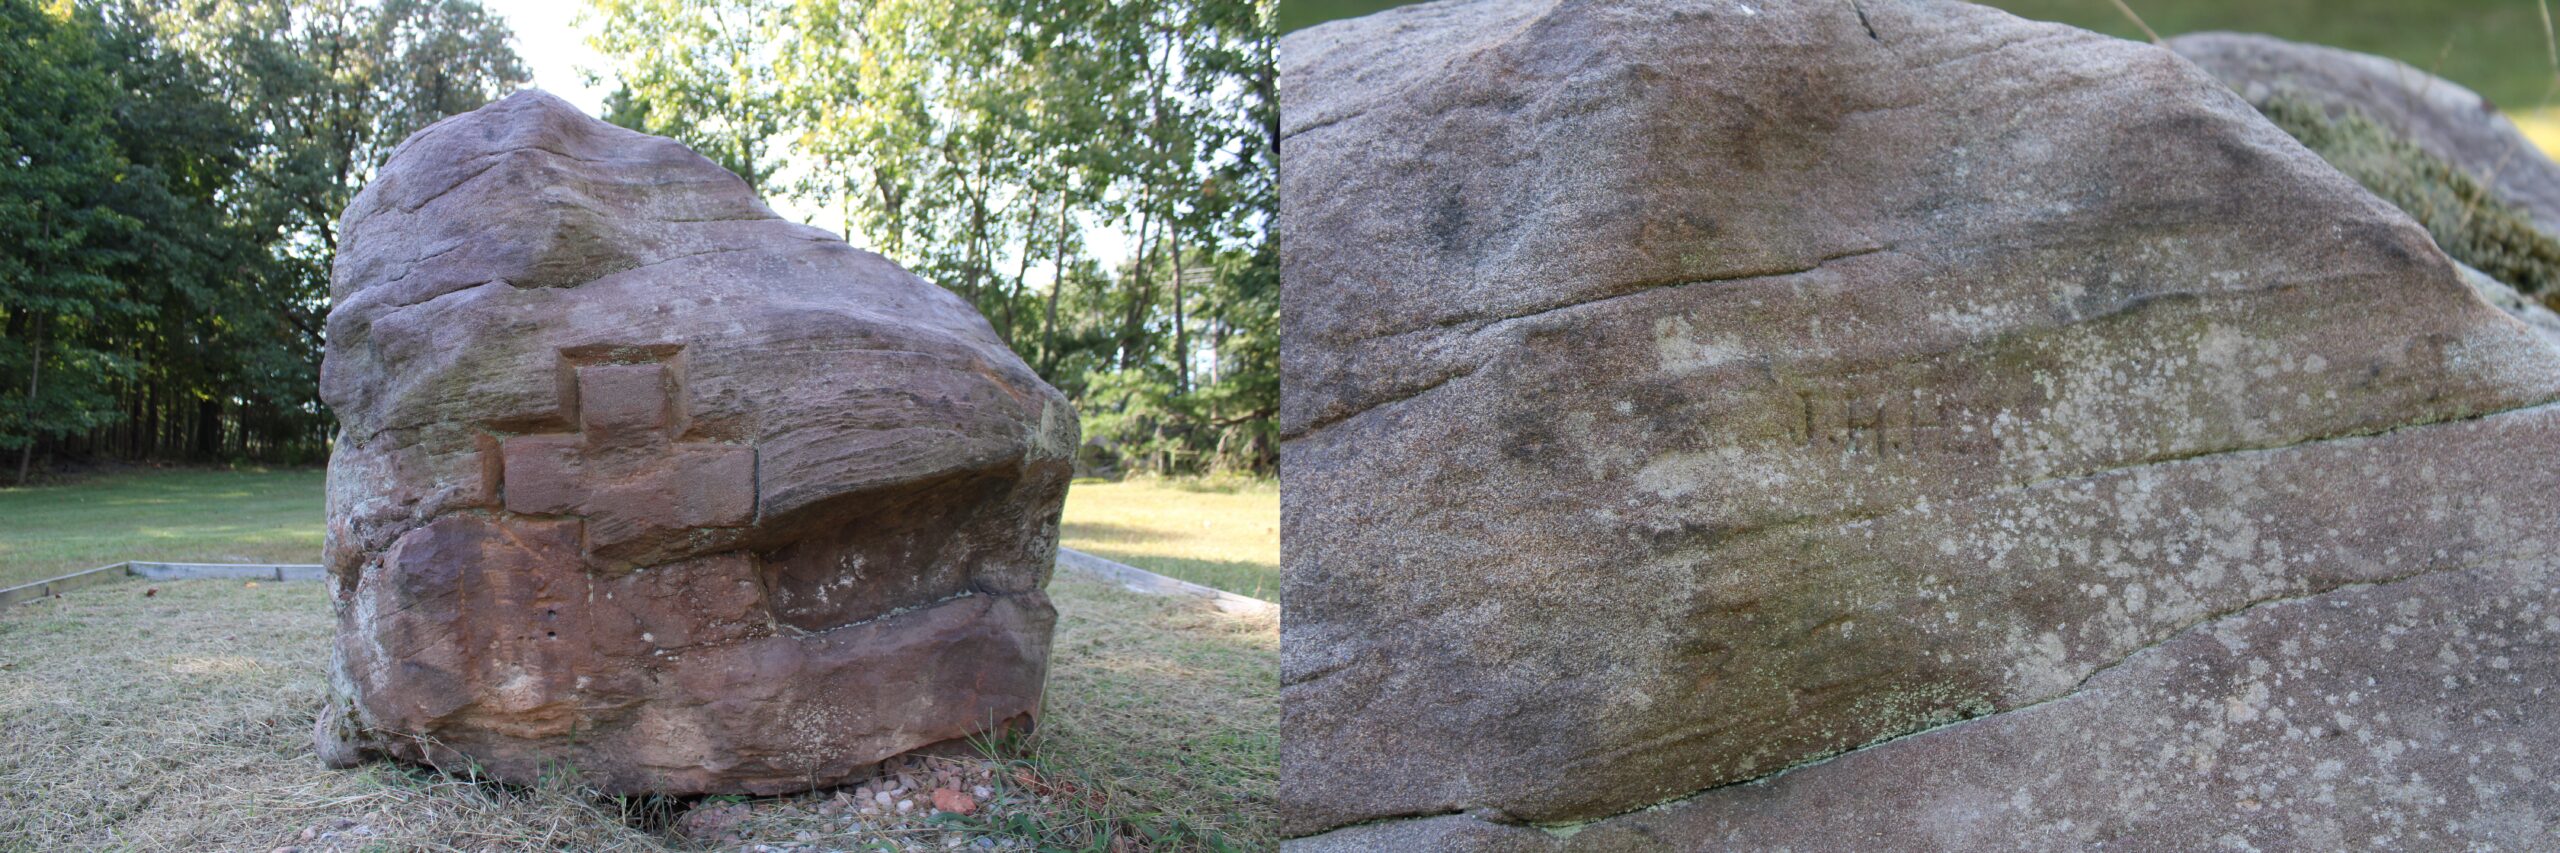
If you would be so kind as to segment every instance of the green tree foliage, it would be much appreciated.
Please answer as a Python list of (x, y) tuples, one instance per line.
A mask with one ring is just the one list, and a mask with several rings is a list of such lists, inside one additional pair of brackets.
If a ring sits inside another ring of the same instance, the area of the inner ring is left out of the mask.
[(336, 215), (399, 139), (439, 117), (476, 107), (527, 77), (502, 25), (468, 0), (0, 0), (0, 151), (0, 376), (0, 450), (15, 450), (21, 479), (38, 450), (131, 457), (302, 459), (324, 451), (329, 421), (315, 393)]
[[(1277, 119), (1272, 0), (589, 0), (598, 49), (614, 59), (624, 90), (613, 99), (611, 120), (693, 144), (761, 188), (842, 212), (853, 236), (973, 302), (1008, 343), (1084, 409), (1088, 443), (1110, 463), (1162, 471), (1271, 470), (1277, 458), (1277, 258), (1266, 234), (1275, 210)], [(1106, 268), (1089, 244), (1106, 227), (1121, 236), (1128, 258)]]
[(744, 178), (757, 192), (764, 192), (775, 168), (772, 139), (781, 129), (782, 113), (771, 64), (775, 5), (764, 0), (594, 0), (592, 7), (607, 24), (595, 40), (597, 49), (611, 56), (624, 57), (620, 87), (606, 102), (607, 118), (617, 124), (678, 139)]
[[(127, 206), (151, 203), (124, 185), (134, 169), (115, 143), (112, 107), (119, 98), (110, 63), (94, 22), (18, 0), (0, 6), (0, 79), (10, 80), (0, 94), (0, 242), (15, 248), (0, 258), (0, 305), (9, 306), (0, 362), (16, 386), (0, 413), (0, 449), (17, 449), (22, 480), (36, 438), (87, 429), (103, 420), (108, 400), (101, 385), (131, 368), (117, 354), (86, 339), (93, 328), (125, 324), (145, 309), (112, 273), (133, 261), (134, 243), (145, 229)], [(50, 366), (54, 383), (44, 384)]]

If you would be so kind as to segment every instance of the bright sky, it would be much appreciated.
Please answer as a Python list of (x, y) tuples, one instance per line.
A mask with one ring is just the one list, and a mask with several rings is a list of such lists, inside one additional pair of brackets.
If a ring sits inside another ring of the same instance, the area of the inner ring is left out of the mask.
[[(609, 60), (586, 44), (587, 31), (576, 22), (587, 5), (579, 0), (482, 0), (483, 7), (505, 19), (516, 38), (518, 51), (532, 72), (532, 85), (569, 101), (590, 115), (602, 115), (605, 97), (615, 88)], [(784, 197), (773, 197), (766, 200), (781, 215), (845, 234), (841, 211), (828, 211)], [(600, 78), (592, 86), (586, 81), (590, 73)]]
[(586, 44), (586, 33), (574, 23), (585, 4), (576, 0), (483, 0), (483, 7), (504, 18), (516, 36), (518, 53), (525, 59), (533, 74), (533, 85), (565, 99), (591, 114), (600, 114), (605, 97), (613, 87), (609, 79), (592, 86), (585, 84), (584, 72), (607, 73), (609, 62)]
[[(576, 22), (587, 5), (579, 0), (481, 0), (484, 8), (504, 18), (517, 39), (517, 50), (532, 72), (532, 85), (567, 100), (589, 114), (601, 116), (604, 99), (615, 88), (609, 60), (586, 44), (588, 32)], [(847, 232), (841, 210), (806, 203), (784, 195), (766, 198), (777, 214), (844, 234), (859, 247), (865, 243), (862, 237)], [(1127, 256), (1129, 238), (1107, 225), (1086, 230), (1087, 252), (1114, 265)], [(1046, 282), (1046, 273), (1034, 272), (1035, 284)], [(591, 73), (601, 78), (591, 86), (586, 79)]]

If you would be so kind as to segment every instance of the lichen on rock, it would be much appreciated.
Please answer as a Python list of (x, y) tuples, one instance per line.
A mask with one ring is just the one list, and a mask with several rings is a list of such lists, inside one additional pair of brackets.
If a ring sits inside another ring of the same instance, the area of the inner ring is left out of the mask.
[(2560, 298), (2553, 286), (2560, 272), (2560, 168), (2485, 97), (2427, 71), (2381, 56), (2245, 33), (2199, 32), (2168, 39), (2166, 46), (2214, 76), (2327, 161), (2419, 221), (2447, 253), (2517, 291), (2549, 301)]
[(2527, 211), (2492, 195), (2486, 185), (2475, 176), (2383, 126), (2353, 106), (2324, 107), (2297, 94), (2282, 91), (2256, 105), (2267, 118), (2337, 168), (2418, 221), (2448, 255), (2524, 293), (2550, 300), (2560, 297), (2560, 240), (2538, 228)]

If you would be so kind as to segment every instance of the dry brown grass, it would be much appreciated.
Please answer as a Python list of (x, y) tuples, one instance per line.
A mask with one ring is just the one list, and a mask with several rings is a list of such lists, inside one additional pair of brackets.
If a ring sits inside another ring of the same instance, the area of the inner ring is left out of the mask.
[[(680, 806), (599, 798), (565, 777), (529, 787), (501, 786), (385, 763), (342, 772), (322, 769), (308, 745), (331, 625), (320, 584), (193, 582), (111, 584), (0, 612), (0, 812), (0, 849), (381, 850), (700, 850), (699, 842), (640, 827), (670, 822)], [(1063, 575), (1052, 587), (1061, 613), (1044, 731), (1004, 760), (971, 759), (946, 768), (960, 778), (993, 783), (989, 805), (970, 816), (864, 815), (845, 793), (698, 804), (735, 817), (729, 849), (857, 850), (942, 848), (951, 841), (1012, 848), (1263, 848), (1273, 845), (1271, 795), (1276, 773), (1277, 635), (1274, 621), (1229, 616), (1190, 602), (1142, 597)]]

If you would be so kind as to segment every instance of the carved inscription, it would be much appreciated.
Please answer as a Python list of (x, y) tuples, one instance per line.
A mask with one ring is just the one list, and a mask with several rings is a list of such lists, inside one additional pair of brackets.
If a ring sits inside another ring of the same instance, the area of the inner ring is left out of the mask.
[(610, 364), (574, 365), (574, 397), (563, 404), (573, 412), (574, 432), (516, 435), (501, 441), (503, 503), (508, 512), (530, 515), (556, 515), (583, 518), (583, 549), (590, 558), (640, 550), (685, 529), (745, 526), (753, 520), (756, 506), (755, 451), (747, 446), (676, 441), (685, 420), (680, 387), (664, 363)]
[(1966, 443), (1959, 428), (1951, 427), (1950, 405), (1937, 395), (1922, 389), (1900, 389), (1866, 393), (1842, 393), (1799, 389), (1795, 392), (1796, 416), (1789, 437), (1802, 447), (1846, 454), (1894, 458), (1921, 452), (1960, 450)]

